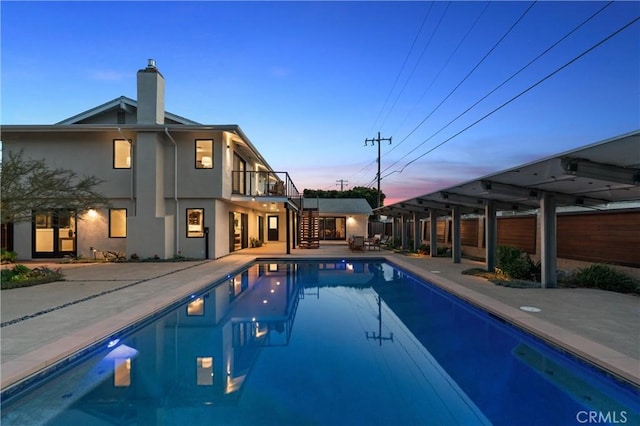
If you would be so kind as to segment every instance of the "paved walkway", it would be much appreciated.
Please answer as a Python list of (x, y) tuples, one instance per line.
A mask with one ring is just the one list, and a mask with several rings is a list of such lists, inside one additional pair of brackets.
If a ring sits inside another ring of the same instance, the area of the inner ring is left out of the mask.
[[(238, 269), (258, 257), (285, 257), (283, 245), (271, 244), (259, 249), (250, 249), (215, 260), (183, 262), (85, 264), (46, 264), (51, 267), (62, 267), (66, 281), (25, 288), (1, 291), (1, 389), (17, 383), (45, 367), (65, 358), (96, 341), (108, 337), (131, 324)], [(293, 249), (290, 258), (319, 257), (383, 257), (488, 311), (599, 365), (603, 368), (640, 386), (640, 297), (587, 289), (515, 289), (496, 286), (481, 278), (463, 275), (460, 271), (483, 264), (466, 260), (454, 265), (449, 258), (411, 257), (386, 251), (350, 252), (345, 244), (323, 244), (316, 250)], [(539, 308), (540, 312), (532, 313), (521, 310), (522, 305)]]

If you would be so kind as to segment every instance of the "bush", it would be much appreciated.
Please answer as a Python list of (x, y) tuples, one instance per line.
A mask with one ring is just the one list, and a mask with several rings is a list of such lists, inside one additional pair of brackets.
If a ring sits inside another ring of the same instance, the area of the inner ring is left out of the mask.
[(437, 249), (437, 256), (444, 256), (449, 252), (449, 248), (445, 246), (438, 246)]
[(640, 283), (628, 276), (616, 270), (609, 265), (601, 264), (593, 264), (588, 267), (579, 269), (573, 273), (569, 279), (569, 283), (576, 286), (581, 287), (595, 288), (622, 293), (633, 293), (640, 294)]
[(530, 280), (534, 277), (538, 276), (540, 272), (540, 263), (533, 262), (529, 255), (520, 249), (508, 246), (499, 246), (497, 252), (497, 265), (498, 273), (502, 273), (513, 279), (521, 279)]
[(252, 237), (250, 239), (250, 247), (255, 248), (260, 247), (263, 245), (263, 241), (259, 239)]
[(19, 263), (12, 268), (2, 269), (0, 278), (1, 280), (1, 289), (9, 289), (29, 286), (63, 280), (63, 275), (60, 269), (53, 270), (44, 266), (31, 269)]
[(17, 255), (15, 252), (6, 250), (1, 248), (0, 252), (1, 260), (2, 263), (15, 263), (16, 259), (17, 259)]

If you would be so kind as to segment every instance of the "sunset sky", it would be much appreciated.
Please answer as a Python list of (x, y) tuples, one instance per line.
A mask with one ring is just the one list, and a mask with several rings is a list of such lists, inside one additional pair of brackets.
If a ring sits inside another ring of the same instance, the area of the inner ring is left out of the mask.
[(375, 185), (377, 147), (364, 145), (365, 139), (381, 135), (394, 141), (382, 143), (382, 189), (389, 204), (520, 164), (640, 129), (640, 2), (477, 2), (341, 2), (148, 1), (128, 2), (4, 2), (0, 3), (1, 25), (1, 124), (52, 124), (120, 96), (136, 97), (136, 73), (152, 57), (166, 80), (166, 110), (204, 124), (238, 124), (275, 170), (289, 172), (298, 189), (340, 189), (338, 180), (348, 181), (346, 188)]

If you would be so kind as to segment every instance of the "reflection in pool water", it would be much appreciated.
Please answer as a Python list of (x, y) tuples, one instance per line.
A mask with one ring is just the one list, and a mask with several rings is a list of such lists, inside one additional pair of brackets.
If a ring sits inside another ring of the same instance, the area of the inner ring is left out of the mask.
[(243, 425), (359, 424), (374, 425), (463, 424), (576, 424), (583, 412), (612, 413), (632, 424), (640, 424), (638, 390), (621, 384), (431, 286), (417, 280), (384, 262), (331, 262), (255, 263), (243, 272), (188, 298), (183, 304), (106, 343), (81, 362), (3, 403), (2, 425), (134, 424)]

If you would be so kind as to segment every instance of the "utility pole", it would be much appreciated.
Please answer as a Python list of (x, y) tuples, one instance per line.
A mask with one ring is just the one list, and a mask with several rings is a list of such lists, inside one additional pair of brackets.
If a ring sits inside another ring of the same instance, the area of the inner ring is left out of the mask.
[(390, 146), (392, 142), (392, 137), (386, 138), (382, 138), (379, 131), (377, 138), (365, 139), (365, 146), (367, 146), (367, 142), (371, 142), (372, 147), (377, 141), (378, 145), (377, 168), (377, 176), (376, 174), (377, 182), (377, 207), (381, 207), (380, 185), (381, 175), (380, 177), (381, 171), (381, 154), (380, 141), (388, 141)]
[(367, 339), (378, 340), (381, 347), (384, 340), (387, 340), (393, 342), (393, 333), (391, 332), (388, 337), (382, 337), (382, 321), (381, 314), (382, 316), (381, 304), (381, 300), (379, 296), (376, 296), (376, 299), (378, 307), (378, 333), (374, 332), (365, 331), (365, 335)]
[(348, 183), (348, 180), (341, 179), (337, 180), (336, 179), (337, 184), (340, 184), (340, 190), (341, 192), (345, 189), (342, 188), (345, 186), (343, 185)]

